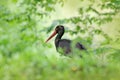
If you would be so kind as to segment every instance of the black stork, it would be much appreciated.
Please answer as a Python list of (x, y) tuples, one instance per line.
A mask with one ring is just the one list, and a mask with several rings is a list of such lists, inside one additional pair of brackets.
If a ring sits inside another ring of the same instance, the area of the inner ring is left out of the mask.
[[(64, 54), (65, 55), (66, 55), (72, 52), (71, 45), (72, 41), (67, 39), (61, 39), (61, 38), (63, 35), (65, 31), (64, 26), (60, 25), (58, 25), (55, 29), (51, 36), (45, 41), (47, 42), (53, 37), (57, 34), (56, 38), (55, 39), (55, 43), (56, 49), (59, 53), (59, 50), (57, 49), (61, 48), (63, 50)], [(75, 45), (75, 49), (76, 48), (80, 50), (86, 50), (86, 49), (81, 43), (77, 42)]]

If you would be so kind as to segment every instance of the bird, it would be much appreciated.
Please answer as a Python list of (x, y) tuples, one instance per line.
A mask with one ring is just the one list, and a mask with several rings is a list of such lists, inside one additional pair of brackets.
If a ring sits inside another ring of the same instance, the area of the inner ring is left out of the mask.
[[(54, 31), (50, 37), (45, 41), (46, 43), (57, 34), (56, 38), (55, 39), (55, 46), (57, 51), (61, 53), (60, 51), (61, 49), (65, 56), (66, 55), (67, 55), (71, 53), (72, 51), (71, 47), (72, 48), (71, 44), (72, 46), (72, 41), (68, 39), (61, 39), (64, 34), (65, 30), (64, 26), (62, 25), (57, 25)], [(86, 49), (81, 43), (77, 42), (75, 45), (75, 49), (76, 48), (79, 50), (86, 50)], [(60, 50), (59, 51), (59, 49), (60, 49)]]

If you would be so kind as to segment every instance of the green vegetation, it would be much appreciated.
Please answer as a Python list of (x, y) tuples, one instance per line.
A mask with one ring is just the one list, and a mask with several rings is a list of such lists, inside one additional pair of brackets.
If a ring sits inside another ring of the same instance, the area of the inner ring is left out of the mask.
[[(10, 0), (6, 1), (4, 0), (0, 0), (0, 80), (119, 80), (120, 78), (120, 27), (119, 29), (120, 21), (120, 0), (63, 0)], [(75, 41), (81, 41), (87, 48), (88, 54), (81, 52), (84, 58), (77, 56), (78, 51), (74, 51), (73, 57), (68, 57), (60, 54), (56, 52), (54, 45), (52, 41), (46, 44), (45, 41), (51, 32), (57, 24), (61, 24), (65, 25), (66, 29), (66, 34), (67, 38), (71, 38)], [(76, 13), (72, 11), (76, 9)], [(69, 13), (70, 9), (72, 13)], [(69, 14), (67, 15), (67, 11)]]

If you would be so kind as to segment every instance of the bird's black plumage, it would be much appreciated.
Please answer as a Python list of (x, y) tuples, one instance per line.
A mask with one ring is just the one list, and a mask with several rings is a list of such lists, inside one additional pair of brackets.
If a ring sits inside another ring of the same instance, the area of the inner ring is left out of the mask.
[[(52, 38), (56, 33), (57, 35), (55, 39), (55, 45), (58, 52), (59, 52), (59, 49), (62, 49), (65, 54), (65, 55), (71, 53), (72, 51), (71, 47), (72, 49), (71, 44), (72, 46), (72, 41), (67, 39), (61, 39), (65, 31), (64, 26), (60, 25), (59, 25), (55, 28), (55, 32), (51, 35), (53, 36), (50, 36), (46, 42)], [(81, 43), (77, 42), (75, 45), (75, 49), (76, 48), (80, 50), (86, 50), (86, 49)]]

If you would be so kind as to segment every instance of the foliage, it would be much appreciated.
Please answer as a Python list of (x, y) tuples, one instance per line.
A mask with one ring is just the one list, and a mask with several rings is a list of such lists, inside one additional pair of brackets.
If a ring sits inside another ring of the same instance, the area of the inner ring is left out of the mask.
[[(69, 25), (75, 25), (71, 27), (75, 27), (71, 30), (68, 30), (68, 32), (72, 35), (81, 34), (83, 35), (87, 33), (88, 34), (90, 35), (86, 36), (86, 39), (88, 39), (88, 41), (92, 42), (92, 39), (93, 39), (95, 34), (98, 35), (102, 35), (109, 43), (111, 40), (111, 39), (108, 34), (107, 34), (103, 31), (102, 31), (101, 27), (103, 24), (111, 22), (114, 16), (118, 14), (120, 11), (120, 1), (118, 0), (102, 0), (99, 2), (96, 1), (98, 0), (89, 0), (89, 2), (86, 6), (86, 7), (84, 6), (80, 7), (78, 11), (79, 15), (74, 17), (69, 17), (71, 18), (56, 20), (52, 22), (54, 23), (50, 26), (52, 27), (48, 29), (48, 32), (53, 29), (53, 27), (57, 24), (53, 24), (56, 22), (58, 22), (60, 24), (68, 24), (69, 22)], [(85, 0), (81, 0), (81, 2), (83, 1)], [(91, 39), (89, 39), (90, 37)]]
[[(42, 21), (44, 19), (46, 19), (46, 17), (51, 17), (51, 13), (56, 11), (56, 5), (64, 6), (64, 0), (12, 0), (4, 1), (6, 0), (1, 0), (0, 3), (0, 79), (3, 80), (58, 80), (60, 79), (65, 80), (69, 79), (70, 80), (76, 80), (80, 79), (85, 80), (105, 80), (103, 79), (110, 80), (119, 80), (120, 70), (120, 62), (119, 64), (120, 57), (119, 55), (120, 49), (109, 47), (107, 46), (112, 46), (113, 44), (117, 44), (117, 46), (120, 42), (119, 36), (114, 40), (101, 30), (101, 25), (109, 23), (107, 22), (111, 22), (115, 15), (119, 14), (120, 8), (120, 1), (118, 0), (101, 0), (100, 3), (95, 3), (98, 1), (96, 0), (89, 0), (89, 4), (85, 7), (84, 6), (80, 7), (78, 11), (79, 15), (75, 17), (54, 20), (52, 24), (50, 26), (46, 27)], [(66, 32), (70, 35), (75, 35), (79, 39), (74, 39), (74, 41), (81, 41), (88, 49), (88, 54), (84, 54), (87, 52), (81, 52), (81, 53), (83, 57), (81, 58), (76, 54), (80, 52), (76, 51), (72, 58), (68, 57), (58, 54), (57, 53), (54, 49), (53, 45), (49, 44), (45, 44), (44, 42), (46, 34), (51, 32), (50, 31), (55, 27), (56, 23), (59, 24), (65, 24), (73, 25), (76, 26), (71, 28), (73, 29), (68, 29)], [(91, 46), (93, 43), (93, 39), (95, 35), (101, 35), (105, 37), (106, 39), (101, 45), (96, 48), (92, 48)], [(87, 34), (86, 33), (90, 35), (84, 37), (84, 38), (85, 39), (81, 38), (81, 35)], [(111, 11), (105, 12), (103, 11), (107, 9)], [(86, 1), (84, 0), (80, 0), (80, 2)], [(97, 4), (97, 9), (96, 7)]]

